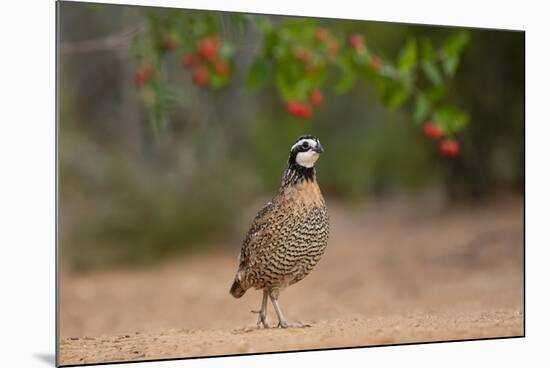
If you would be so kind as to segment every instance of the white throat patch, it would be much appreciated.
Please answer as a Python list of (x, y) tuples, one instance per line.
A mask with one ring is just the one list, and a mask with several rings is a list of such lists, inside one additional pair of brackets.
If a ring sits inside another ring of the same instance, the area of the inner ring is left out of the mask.
[(316, 152), (312, 150), (310, 150), (306, 152), (299, 152), (296, 157), (296, 163), (304, 167), (309, 168), (313, 167), (315, 163), (319, 157), (319, 153)]

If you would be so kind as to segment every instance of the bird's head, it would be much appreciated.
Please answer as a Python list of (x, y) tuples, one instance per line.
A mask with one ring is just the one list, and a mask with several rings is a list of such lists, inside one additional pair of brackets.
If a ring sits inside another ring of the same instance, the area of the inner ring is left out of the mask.
[(291, 148), (289, 159), (289, 166), (296, 166), (304, 168), (313, 168), (320, 155), (324, 150), (318, 138), (314, 136), (310, 135), (304, 135), (299, 138)]

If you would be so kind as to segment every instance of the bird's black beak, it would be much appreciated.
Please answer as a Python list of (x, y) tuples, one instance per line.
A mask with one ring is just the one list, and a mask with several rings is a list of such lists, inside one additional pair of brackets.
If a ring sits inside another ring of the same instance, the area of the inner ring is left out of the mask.
[(313, 152), (322, 153), (324, 152), (324, 150), (321, 144), (319, 142), (313, 150), (315, 151)]

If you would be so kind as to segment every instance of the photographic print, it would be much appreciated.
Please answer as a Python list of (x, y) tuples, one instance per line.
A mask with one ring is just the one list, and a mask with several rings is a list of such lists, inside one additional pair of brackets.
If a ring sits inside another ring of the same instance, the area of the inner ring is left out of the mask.
[(354, 20), (69, 2), (57, 2), (58, 190), (57, 296), (58, 364), (63, 366), (392, 345), (524, 336), (524, 144), (525, 34), (521, 31), (495, 30)]

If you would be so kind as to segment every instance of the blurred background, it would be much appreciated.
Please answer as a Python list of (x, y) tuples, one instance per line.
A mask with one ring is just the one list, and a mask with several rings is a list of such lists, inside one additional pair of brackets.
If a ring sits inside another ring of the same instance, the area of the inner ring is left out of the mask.
[[(522, 32), (451, 28), (359, 21), (314, 19), (72, 3), (60, 3), (60, 248), (63, 335), (97, 334), (180, 325), (209, 328), (216, 321), (200, 315), (211, 293), (212, 303), (225, 303), (243, 237), (255, 213), (278, 189), (291, 144), (302, 134), (318, 135), (326, 151), (317, 164), (318, 179), (332, 218), (331, 239), (324, 262), (303, 284), (323, 289), (325, 276), (340, 275), (329, 286), (343, 294), (344, 283), (352, 301), (376, 294), (365, 306), (374, 313), (437, 309), (439, 305), (460, 306), (467, 302), (490, 311), (492, 303), (522, 311), (524, 140), (524, 36)], [(253, 322), (248, 310), (257, 303), (256, 296), (246, 295), (247, 308), (237, 304), (216, 315), (224, 327), (228, 321)], [(303, 300), (302, 311), (318, 310), (318, 319), (342, 310), (325, 304), (321, 311), (314, 308)], [(198, 285), (209, 280), (213, 285), (202, 304), (197, 301)], [(172, 303), (190, 312), (186, 317), (161, 307)], [(319, 69), (307, 70), (309, 57), (318, 62)], [(208, 58), (218, 52), (221, 58), (213, 65)], [(128, 304), (142, 305), (134, 313), (128, 310)], [(360, 314), (364, 305), (350, 302)], [(292, 43), (302, 41), (306, 52)], [(341, 273), (341, 264), (347, 264), (348, 273)], [(451, 141), (451, 149), (442, 147), (444, 141)], [(167, 272), (166, 263), (177, 263)]]
[[(472, 29), (455, 76), (446, 83), (450, 100), (470, 115), (470, 123), (460, 134), (462, 153), (455, 159), (443, 158), (434, 142), (426, 138), (413, 122), (411, 108), (392, 110), (385, 107), (372, 83), (358, 83), (343, 95), (325, 94), (324, 103), (312, 120), (298, 120), (289, 114), (275, 87), (268, 84), (260, 90), (247, 89), (247, 72), (261, 48), (262, 31), (251, 26), (241, 30), (227, 19), (232, 14), (214, 13), (214, 20), (223, 24), (219, 35), (236, 44), (232, 81), (224, 89), (198, 88), (180, 63), (183, 52), (176, 50), (165, 55), (164, 69), (179, 94), (170, 109), (170, 120), (159, 133), (152, 129), (149, 113), (134, 79), (140, 63), (131, 53), (132, 34), (147, 26), (147, 8), (69, 3), (61, 3), (60, 113), (61, 235), (62, 256), (74, 270), (80, 271), (123, 263), (130, 264), (153, 261), (177, 253), (183, 254), (216, 239), (226, 239), (238, 244), (243, 234), (240, 216), (243, 210), (274, 194), (279, 185), (291, 144), (302, 134), (315, 134), (328, 150), (318, 164), (319, 179), (325, 195), (351, 206), (397, 195), (417, 196), (435, 192), (445, 202), (484, 198), (502, 192), (522, 194), (524, 175), (524, 33)], [(443, 40), (455, 30), (450, 28), (351, 21), (319, 20), (317, 24), (335, 32), (360, 32), (379, 55), (392, 59), (410, 37)], [(166, 10), (173, 15), (202, 16), (201, 12)], [(269, 17), (274, 22), (283, 23), (291, 18)]]

